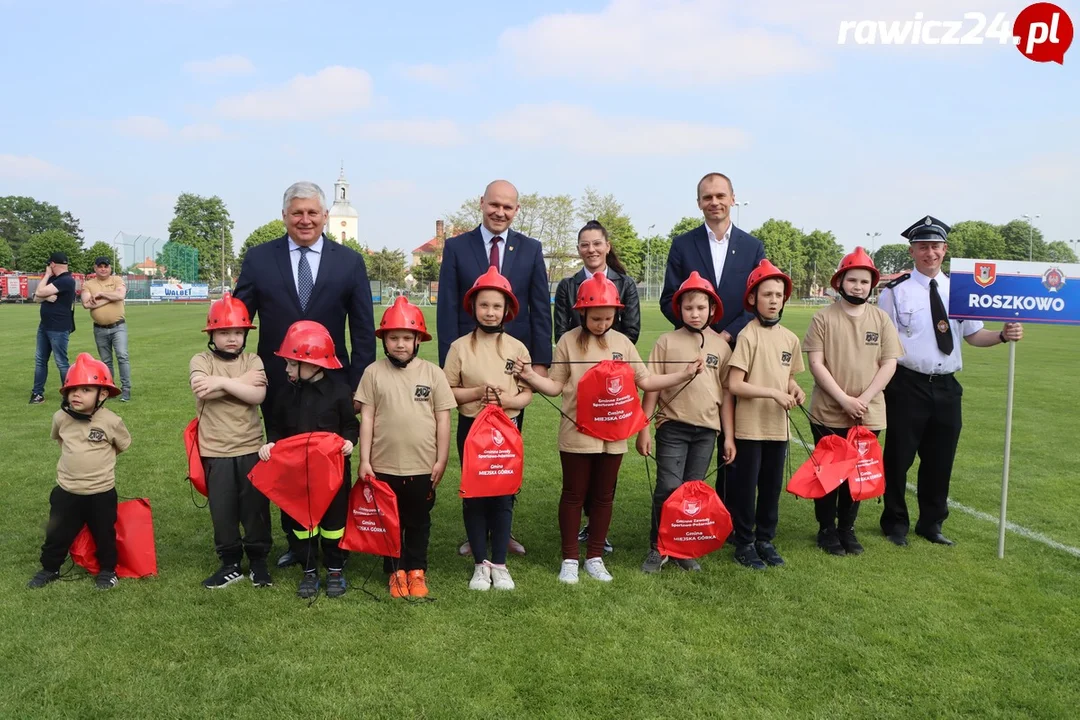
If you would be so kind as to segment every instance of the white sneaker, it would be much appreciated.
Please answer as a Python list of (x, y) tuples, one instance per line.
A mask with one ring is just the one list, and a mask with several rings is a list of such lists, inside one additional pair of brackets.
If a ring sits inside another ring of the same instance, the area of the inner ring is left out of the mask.
[(611, 582), (613, 579), (612, 575), (607, 571), (602, 558), (597, 557), (587, 559), (585, 563), (585, 569), (588, 574), (595, 579), (604, 582)]
[(578, 578), (579, 562), (576, 560), (563, 560), (559, 575), (559, 581), (568, 584), (578, 584)]
[(502, 567), (490, 566), (490, 575), (493, 587), (497, 590), (515, 590), (515, 585), (507, 568)]
[(469, 584), (469, 590), (486, 591), (490, 589), (492, 581), (490, 565), (484, 564), (475, 565), (473, 576)]

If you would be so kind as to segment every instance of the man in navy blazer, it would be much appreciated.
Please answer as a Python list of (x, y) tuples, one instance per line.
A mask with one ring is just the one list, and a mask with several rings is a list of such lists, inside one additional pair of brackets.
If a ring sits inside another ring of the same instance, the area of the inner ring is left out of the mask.
[(552, 359), (552, 324), (549, 283), (540, 242), (509, 228), (519, 209), (517, 189), (505, 180), (496, 180), (488, 185), (481, 200), (482, 224), (474, 230), (448, 239), (445, 244), (439, 278), (437, 313), (437, 330), (440, 366), (444, 365), (449, 348), (453, 341), (473, 330), (476, 322), (466, 311), (463, 304), (464, 295), (492, 263), (493, 258), (497, 261), (500, 273), (509, 280), (521, 309), (520, 314), (504, 326), (507, 332), (528, 347), (535, 369), (545, 376)]

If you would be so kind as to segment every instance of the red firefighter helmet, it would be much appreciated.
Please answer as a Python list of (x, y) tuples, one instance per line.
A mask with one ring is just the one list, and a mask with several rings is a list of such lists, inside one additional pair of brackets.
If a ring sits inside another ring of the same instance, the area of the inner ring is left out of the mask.
[(620, 298), (618, 290), (614, 283), (602, 272), (597, 272), (582, 282), (578, 289), (576, 301), (573, 310), (585, 310), (589, 308), (608, 307), (623, 308), (624, 306)]
[(78, 355), (75, 361), (70, 367), (60, 391), (62, 394), (75, 387), (84, 386), (98, 387), (107, 389), (109, 397), (114, 397), (120, 394), (121, 390), (115, 385), (108, 367), (105, 363), (92, 357), (90, 354), (83, 352)]
[(713, 324), (719, 321), (723, 315), (723, 305), (713, 286), (696, 271), (693, 271), (687, 279), (683, 282), (675, 293), (672, 300), (672, 308), (675, 316), (678, 320), (682, 321), (681, 298), (685, 293), (693, 291), (705, 292), (714, 304), (714, 310), (713, 315), (707, 324)]
[(834, 290), (839, 290), (844, 274), (850, 269), (865, 269), (871, 272), (871, 289), (877, 286), (880, 276), (872, 259), (866, 252), (863, 247), (859, 246), (852, 252), (843, 257), (830, 282)]
[(208, 311), (207, 322), (204, 332), (209, 333), (215, 330), (236, 329), (252, 330), (256, 328), (251, 322), (246, 305), (241, 301), (233, 297), (230, 292), (225, 292), (220, 299), (212, 303)]
[(309, 363), (327, 369), (339, 369), (343, 366), (336, 354), (334, 343), (329, 331), (320, 323), (308, 320), (302, 320), (294, 323), (289, 327), (280, 347), (274, 354), (282, 358)]
[(463, 303), (466, 311), (469, 315), (473, 315), (473, 301), (476, 295), (482, 290), (488, 289), (501, 291), (506, 297), (507, 307), (504, 322), (509, 322), (519, 313), (519, 304), (512, 290), (510, 282), (500, 274), (495, 266), (490, 266), (486, 272), (478, 278), (470, 289), (465, 294)]
[(763, 258), (748, 277), (746, 291), (744, 295), (744, 308), (749, 311), (754, 312), (754, 306), (750, 304), (749, 298), (760, 283), (768, 279), (781, 279), (784, 284), (784, 298), (785, 304), (790, 297), (792, 290), (792, 283), (790, 277), (777, 268), (768, 258)]
[(375, 333), (376, 337), (383, 338), (386, 333), (393, 330), (408, 330), (416, 332), (420, 337), (421, 341), (428, 341), (432, 339), (426, 328), (426, 323), (423, 313), (417, 306), (413, 305), (403, 296), (398, 296), (392, 306), (386, 310)]

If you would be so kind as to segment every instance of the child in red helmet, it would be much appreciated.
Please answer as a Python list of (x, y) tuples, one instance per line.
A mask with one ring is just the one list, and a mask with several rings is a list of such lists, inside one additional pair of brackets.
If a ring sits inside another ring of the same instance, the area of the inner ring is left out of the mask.
[[(660, 410), (656, 418), (656, 484), (653, 495), (650, 550), (642, 566), (642, 572), (657, 573), (669, 559), (657, 550), (661, 506), (683, 482), (702, 479), (707, 475), (720, 430), (724, 432), (724, 462), (730, 464), (735, 458), (733, 399), (724, 384), (731, 347), (709, 326), (723, 317), (723, 305), (712, 284), (694, 271), (675, 293), (672, 302), (673, 315), (684, 325), (659, 337), (650, 354), (650, 369), (657, 373), (666, 372), (672, 362), (695, 357), (703, 357), (705, 370), (688, 387), (646, 392), (643, 404), (644, 415), (651, 418), (658, 405)], [(636, 446), (641, 455), (652, 455), (652, 439), (647, 425), (638, 435)], [(695, 559), (675, 559), (675, 564), (687, 571), (700, 571), (700, 566)]]
[(206, 479), (208, 501), (214, 533), (215, 550), (222, 565), (201, 583), (206, 589), (221, 589), (242, 579), (241, 562), (246, 552), (249, 564), (249, 577), (256, 587), (270, 586), (272, 581), (267, 566), (267, 558), (272, 544), (268, 500), (247, 478), (258, 461), (258, 452), (263, 443), (263, 431), (258, 408), (265, 397), (267, 383), (262, 360), (258, 355), (244, 352), (248, 332), (254, 328), (245, 304), (227, 292), (210, 306), (204, 331), (209, 337), (206, 350), (192, 357), (189, 364), (189, 383), (196, 400), (199, 451)]
[(42, 568), (28, 583), (28, 588), (37, 589), (59, 578), (59, 571), (73, 541), (84, 525), (88, 527), (95, 544), (100, 570), (95, 583), (97, 589), (106, 590), (116, 586), (117, 546), (115, 528), (118, 500), (115, 488), (115, 456), (130, 447), (131, 437), (122, 420), (104, 405), (106, 399), (120, 394), (106, 365), (86, 353), (80, 353), (70, 368), (60, 391), (63, 397), (61, 408), (53, 415), (51, 437), (60, 444), (61, 454), (57, 467), (57, 484), (50, 496), (50, 513), (40, 559)]
[[(811, 398), (811, 429), (816, 443), (829, 433), (845, 436), (853, 425), (862, 424), (877, 435), (887, 426), (883, 390), (895, 373), (897, 361), (904, 353), (897, 330), (885, 312), (867, 302), (880, 279), (872, 258), (860, 246), (842, 259), (830, 283), (839, 295), (839, 301), (817, 312), (813, 317), (803, 342), (815, 382)], [(817, 541), (820, 548), (833, 555), (859, 555), (864, 551), (854, 532), (859, 503), (852, 500), (849, 484), (845, 482), (824, 497), (815, 499), (815, 513), (819, 526)]]
[(448, 460), (450, 439), (450, 410), (458, 405), (445, 374), (437, 365), (417, 357), (420, 342), (431, 340), (422, 311), (401, 296), (385, 312), (375, 333), (382, 340), (386, 358), (367, 367), (354, 397), (361, 405), (360, 476), (371, 475), (386, 482), (396, 494), (402, 535), (400, 566), (393, 558), (384, 558), (384, 569), (389, 575), (389, 589), (392, 597), (425, 597), (429, 594), (426, 579), (428, 545), (431, 525), (430, 513), (435, 501), (435, 491), (444, 474)]
[[(509, 281), (493, 266), (477, 279), (464, 298), (465, 311), (476, 319), (477, 326), (471, 333), (454, 341), (446, 357), (444, 372), (458, 404), (457, 446), (460, 458), (464, 455), (464, 445), (475, 418), (487, 403), (496, 403), (517, 423), (520, 413), (532, 399), (532, 389), (508, 373), (507, 363), (520, 356), (531, 363), (528, 350), (524, 344), (504, 332), (504, 325), (517, 315), (519, 307)], [(469, 585), (470, 589), (484, 591), (489, 589), (512, 590), (515, 586), (506, 565), (515, 495), (463, 498), (463, 513), (469, 544), (474, 560), (474, 573)], [(491, 555), (490, 562), (487, 553), (489, 535)]]
[(729, 363), (729, 389), (739, 400), (735, 409), (735, 434), (738, 459), (734, 483), (728, 482), (726, 501), (734, 524), (735, 562), (756, 570), (764, 570), (768, 566), (782, 566), (784, 562), (774, 545), (789, 436), (787, 411), (806, 399), (794, 376), (804, 370), (798, 337), (779, 324), (784, 306), (792, 291), (791, 279), (764, 258), (748, 277), (743, 307), (756, 315), (739, 334), (736, 346)]
[(283, 523), (289, 538), (291, 552), (302, 562), (304, 573), (298, 588), (298, 597), (313, 598), (319, 591), (318, 561), (320, 544), (326, 571), (326, 596), (332, 598), (344, 595), (347, 587), (344, 572), (346, 552), (338, 546), (345, 530), (351, 481), (350, 456), (359, 437), (359, 426), (351, 401), (349, 387), (323, 371), (341, 369), (330, 332), (318, 322), (303, 320), (292, 324), (275, 355), (286, 359), (286, 373), (292, 387), (277, 394), (267, 427), (267, 443), (258, 452), (263, 461), (270, 460), (275, 442), (288, 437), (318, 431), (335, 433), (345, 440), (341, 453), (345, 456), (342, 484), (316, 527), (310, 530), (290, 516), (283, 514)]
[(623, 455), (627, 450), (627, 440), (610, 442), (582, 433), (569, 418), (575, 417), (577, 409), (577, 387), (583, 375), (595, 364), (605, 360), (622, 360), (632, 365), (636, 386), (647, 391), (658, 391), (687, 382), (703, 369), (703, 360), (699, 358), (688, 364), (684, 370), (660, 375), (652, 375), (628, 337), (612, 328), (617, 309), (623, 307), (616, 285), (602, 273), (598, 272), (580, 284), (574, 309), (582, 314), (581, 325), (565, 333), (557, 344), (550, 376), (545, 378), (534, 371), (527, 358), (517, 358), (513, 370), (536, 390), (550, 396), (562, 395), (562, 418), (558, 438), (563, 475), (563, 488), (559, 508), (559, 521), (563, 559), (559, 576), (561, 583), (574, 584), (578, 583), (579, 557), (578, 530), (586, 494), (592, 497), (589, 539), (586, 548), (585, 570), (590, 576), (604, 583), (613, 579), (603, 563), (604, 542), (611, 521), (614, 490)]

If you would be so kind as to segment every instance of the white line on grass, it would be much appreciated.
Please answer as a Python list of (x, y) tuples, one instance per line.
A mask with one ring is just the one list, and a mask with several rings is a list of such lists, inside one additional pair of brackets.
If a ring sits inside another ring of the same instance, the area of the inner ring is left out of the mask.
[[(1043, 534), (1008, 521), (1006, 521), (1006, 529), (1009, 531), (1052, 548), (1080, 558), (1080, 548), (1073, 547), (1059, 542)], [(998, 525), (1000, 518), (967, 506), (948, 498), (949, 507), (976, 518)], [(813, 449), (800, 439), (791, 439), (790, 443), (797, 444), (809, 453)], [(916, 494), (917, 488), (914, 484), (907, 483), (907, 489), (909, 493)]]

